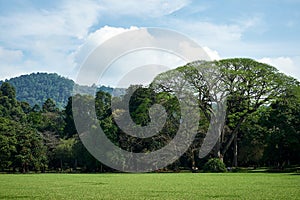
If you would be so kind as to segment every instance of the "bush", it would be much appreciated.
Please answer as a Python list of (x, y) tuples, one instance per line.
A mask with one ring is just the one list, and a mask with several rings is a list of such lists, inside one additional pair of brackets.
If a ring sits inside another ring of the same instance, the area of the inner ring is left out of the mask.
[(203, 168), (204, 172), (226, 172), (226, 167), (225, 165), (220, 159), (216, 158), (211, 158), (211, 160), (210, 158), (206, 164), (205, 164)]

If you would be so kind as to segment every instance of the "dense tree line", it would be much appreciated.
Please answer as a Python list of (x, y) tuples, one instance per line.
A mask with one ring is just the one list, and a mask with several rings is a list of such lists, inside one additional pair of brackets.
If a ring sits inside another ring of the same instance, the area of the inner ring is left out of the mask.
[[(63, 109), (51, 98), (45, 99), (40, 106), (17, 100), (17, 93), (14, 87), (8, 82), (2, 83), (0, 90), (0, 170), (13, 172), (44, 171), (67, 171), (104, 172), (113, 170), (96, 160), (86, 149), (79, 138), (74, 122), (72, 106), (73, 101), (79, 101), (83, 103), (95, 102), (96, 114), (100, 125), (107, 137), (116, 145), (129, 152), (148, 152), (160, 149), (170, 142), (175, 136), (181, 122), (181, 115), (180, 104), (174, 93), (179, 87), (183, 80), (187, 85), (184, 89), (192, 91), (198, 98), (200, 117), (198, 131), (192, 144), (186, 152), (175, 162), (166, 168), (176, 170), (183, 168), (190, 169), (203, 168), (205, 162), (210, 158), (221, 158), (227, 166), (263, 166), (283, 168), (290, 165), (299, 165), (300, 161), (299, 153), (300, 149), (300, 89), (298, 81), (279, 72), (273, 67), (247, 59), (230, 59), (220, 61), (208, 62), (194, 62), (159, 75), (150, 86), (146, 87), (134, 85), (128, 88), (123, 96), (113, 97), (108, 92), (98, 91), (95, 96), (78, 94), (73, 97), (69, 96)], [(214, 101), (204, 78), (204, 72), (213, 73), (216, 68), (220, 73), (210, 76), (210, 84), (213, 79), (222, 81), (222, 90), (227, 91), (227, 110), (224, 127), (220, 131), (220, 139), (209, 154), (203, 159), (199, 159), (199, 151), (209, 127), (210, 116), (214, 111)], [(149, 110), (153, 104), (160, 104), (165, 108), (167, 117), (164, 125), (159, 133), (152, 137), (144, 138), (139, 138), (128, 135), (116, 124), (116, 120), (127, 117), (124, 107), (129, 102), (130, 117), (136, 125), (147, 126), (151, 121)], [(116, 108), (110, 108), (113, 99)], [(93, 126), (88, 119), (86, 126)], [(196, 70), (199, 66), (203, 70)]]

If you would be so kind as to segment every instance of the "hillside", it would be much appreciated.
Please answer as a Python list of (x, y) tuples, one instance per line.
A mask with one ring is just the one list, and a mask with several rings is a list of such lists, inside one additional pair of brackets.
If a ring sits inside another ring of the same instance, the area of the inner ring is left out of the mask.
[[(73, 91), (73, 86), (74, 88), (75, 83), (74, 81), (66, 78), (54, 73), (33, 73), (28, 75), (22, 75), (18, 77), (12, 78), (6, 81), (12, 84), (16, 88), (17, 98), (20, 101), (26, 101), (32, 106), (36, 104), (41, 106), (48, 98), (52, 98), (56, 102), (57, 106), (61, 108), (65, 106), (67, 102)], [(76, 89), (82, 94), (89, 94), (93, 95), (94, 91), (98, 88), (95, 86), (81, 86), (76, 84)], [(111, 93), (114, 89), (110, 87), (102, 86), (97, 89), (107, 92)], [(122, 95), (124, 91), (123, 89), (118, 89), (118, 94)], [(0, 81), (0, 85), (1, 85), (3, 81)]]

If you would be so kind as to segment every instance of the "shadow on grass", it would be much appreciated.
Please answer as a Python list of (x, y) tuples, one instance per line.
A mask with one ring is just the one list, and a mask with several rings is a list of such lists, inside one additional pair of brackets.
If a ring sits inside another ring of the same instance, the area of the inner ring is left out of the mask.
[(33, 197), (31, 196), (21, 196), (15, 195), (17, 196), (11, 195), (0, 195), (0, 199), (30, 199)]
[(300, 175), (300, 172), (296, 173), (293, 173), (288, 175)]

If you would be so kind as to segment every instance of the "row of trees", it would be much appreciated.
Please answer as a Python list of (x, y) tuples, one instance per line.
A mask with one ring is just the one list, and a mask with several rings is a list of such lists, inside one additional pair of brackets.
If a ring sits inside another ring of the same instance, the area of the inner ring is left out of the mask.
[[(100, 125), (107, 137), (116, 145), (129, 152), (148, 152), (160, 149), (169, 143), (175, 136), (180, 126), (182, 119), (182, 113), (180, 101), (177, 97), (178, 91), (188, 92), (196, 96), (200, 119), (198, 126), (198, 130), (193, 142), (185, 153), (175, 162), (166, 168), (170, 169), (202, 167), (209, 157), (218, 157), (228, 166), (272, 166), (281, 167), (300, 163), (299, 151), (300, 147), (300, 90), (299, 83), (294, 79), (278, 72), (275, 68), (249, 59), (229, 59), (221, 61), (205, 62), (194, 62), (159, 75), (149, 87), (135, 86), (130, 86), (123, 97), (112, 97), (109, 93), (98, 91), (95, 97), (78, 94), (69, 98), (67, 104), (63, 110), (59, 109), (53, 100), (49, 99), (44, 102), (42, 107), (36, 106), (31, 106), (27, 103), (17, 101), (15, 89), (7, 82), (2, 84), (0, 90), (0, 171), (44, 171), (49, 170), (114, 171), (96, 160), (85, 148), (80, 140), (75, 126), (72, 105), (74, 101), (87, 104), (95, 101), (96, 114)], [(150, 108), (155, 104), (160, 104), (166, 109), (166, 120), (160, 132), (152, 137), (140, 138), (129, 135), (117, 125), (118, 119), (128, 118), (125, 107), (128, 102), (130, 118), (136, 125), (147, 126), (153, 120), (149, 114)], [(216, 129), (216, 134), (220, 136), (212, 151), (205, 158), (199, 159), (199, 152), (209, 128), (209, 123), (216, 112), (218, 103), (225, 100), (226, 106), (225, 125), (220, 129)], [(86, 126), (93, 126), (92, 119), (87, 119)], [(114, 101), (114, 109), (110, 108), (112, 100)]]
[(69, 136), (68, 131), (68, 119), (64, 110), (59, 110), (52, 99), (47, 99), (41, 108), (37, 105), (31, 107), (27, 102), (20, 102), (16, 100), (16, 93), (14, 87), (5, 81), (1, 86), (0, 91), (0, 171), (15, 171), (24, 172), (33, 171), (62, 170), (80, 167), (80, 169), (90, 171), (95, 170), (98, 163), (85, 149), (76, 135)]

